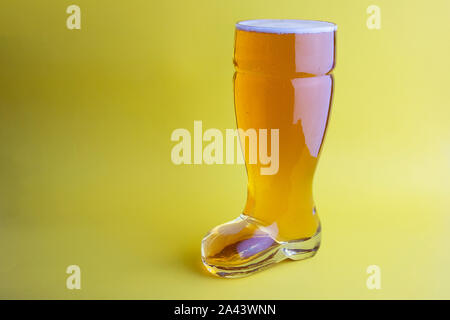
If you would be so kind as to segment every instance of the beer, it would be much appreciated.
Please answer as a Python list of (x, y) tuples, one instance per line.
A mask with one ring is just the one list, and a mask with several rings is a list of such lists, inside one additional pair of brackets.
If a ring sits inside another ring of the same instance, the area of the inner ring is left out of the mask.
[(202, 245), (202, 258), (207, 269), (217, 275), (227, 277), (243, 276), (263, 269), (286, 258), (298, 260), (314, 256), (320, 244), (320, 222), (313, 199), (312, 190), (313, 178), (328, 122), (333, 88), (333, 78), (331, 74), (335, 63), (335, 25), (329, 22), (297, 20), (252, 20), (240, 22), (236, 25), (234, 63), (236, 71), (234, 77), (234, 94), (237, 125), (241, 132), (250, 129), (267, 129), (269, 141), (271, 129), (278, 129), (279, 143), (278, 155), (279, 171), (272, 175), (261, 175), (262, 162), (250, 163), (248, 145), (244, 149), (248, 179), (248, 191), (247, 202), (241, 216), (233, 221), (214, 228), (204, 239)]

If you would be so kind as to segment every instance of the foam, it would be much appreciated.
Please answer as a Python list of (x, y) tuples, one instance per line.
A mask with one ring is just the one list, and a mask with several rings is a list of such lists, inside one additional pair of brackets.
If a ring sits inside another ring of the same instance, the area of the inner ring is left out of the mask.
[(265, 33), (288, 34), (301, 34), (316, 33), (333, 32), (337, 30), (337, 25), (329, 22), (309, 20), (248, 20), (244, 21), (241, 21), (236, 24), (236, 28), (239, 30)]

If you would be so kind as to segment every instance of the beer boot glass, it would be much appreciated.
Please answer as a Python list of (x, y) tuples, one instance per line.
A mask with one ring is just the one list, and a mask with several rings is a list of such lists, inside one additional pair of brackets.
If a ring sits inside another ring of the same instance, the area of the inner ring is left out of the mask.
[[(218, 276), (232, 278), (244, 276), (257, 272), (285, 259), (300, 260), (314, 256), (320, 246), (321, 228), (312, 193), (312, 181), (328, 122), (333, 89), (333, 78), (331, 74), (335, 63), (335, 41), (336, 25), (328, 22), (300, 20), (250, 20), (237, 23), (235, 37), (234, 65), (236, 71), (234, 77), (234, 94), (236, 118), (245, 159), (248, 178), (247, 202), (242, 214), (236, 220), (214, 227), (202, 240), (202, 260), (208, 271)], [(266, 129), (269, 142), (274, 129), (278, 129), (278, 150), (270, 150), (272, 157), (278, 153), (278, 171), (263, 175), (264, 163), (250, 163), (245, 133), (250, 129), (258, 130)]]

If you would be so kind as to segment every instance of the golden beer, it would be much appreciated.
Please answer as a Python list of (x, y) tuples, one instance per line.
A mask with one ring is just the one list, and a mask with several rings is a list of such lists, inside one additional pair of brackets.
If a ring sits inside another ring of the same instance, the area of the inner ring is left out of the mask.
[(271, 129), (278, 129), (279, 139), (278, 150), (269, 150), (272, 154), (277, 151), (279, 167), (274, 175), (261, 174), (262, 162), (250, 163), (248, 143), (244, 149), (248, 179), (248, 191), (247, 202), (242, 215), (231, 222), (218, 226), (209, 232), (202, 242), (202, 260), (209, 271), (222, 277), (239, 277), (261, 270), (284, 259), (300, 260), (313, 256), (320, 246), (320, 222), (313, 199), (312, 190), (313, 177), (322, 145), (329, 117), (333, 87), (332, 71), (335, 63), (335, 41), (336, 25), (327, 22), (299, 20), (251, 20), (240, 22), (236, 25), (234, 63), (236, 71), (234, 77), (234, 93), (237, 124), (239, 129), (267, 129), (267, 140), (271, 139)]

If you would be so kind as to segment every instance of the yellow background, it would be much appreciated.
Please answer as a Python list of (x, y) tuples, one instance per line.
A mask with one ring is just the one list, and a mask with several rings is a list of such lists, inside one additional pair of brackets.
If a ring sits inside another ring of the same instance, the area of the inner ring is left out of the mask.
[[(93, 0), (61, 1), (15, 1), (0, 3), (0, 298), (287, 299), (318, 298), (450, 298), (449, 140), (450, 1), (377, 0), (303, 1), (298, 0), (106, 1)], [(323, 244), (316, 258), (300, 262), (286, 262), (248, 278), (229, 280), (215, 278), (201, 270), (199, 241), (211, 227), (239, 216), (246, 199), (245, 167), (238, 165), (175, 166), (171, 161), (171, 132), (177, 128), (193, 129), (193, 120), (203, 120), (203, 128), (235, 128), (232, 91), (234, 23), (239, 19), (286, 18), (326, 20), (338, 23), (336, 82), (332, 116), (313, 189), (323, 228)], [(66, 29), (66, 6), (75, 3), (81, 7), (81, 30)], [(67, 265), (81, 266), (82, 290), (66, 290)], [(382, 290), (366, 289), (366, 267), (373, 264), (380, 265)], [(366, 8), (373, 3), (381, 7), (381, 30), (368, 30)]]

